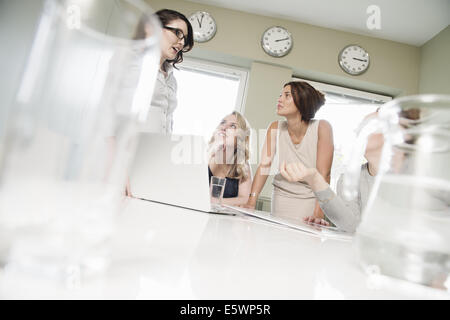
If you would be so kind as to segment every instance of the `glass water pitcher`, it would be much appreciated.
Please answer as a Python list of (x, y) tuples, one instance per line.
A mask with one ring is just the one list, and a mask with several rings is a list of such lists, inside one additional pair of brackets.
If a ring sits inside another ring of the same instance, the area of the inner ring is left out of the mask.
[(106, 0), (96, 1), (74, 0), (45, 0), (23, 76), (8, 115), (6, 133), (0, 149), (0, 229), (1, 241), (0, 260), (10, 266), (36, 274), (65, 279), (70, 274), (92, 274), (105, 268), (108, 263), (108, 239), (114, 229), (114, 220), (124, 201), (128, 166), (134, 154), (138, 125), (146, 119), (159, 66), (160, 52), (161, 26), (150, 7), (141, 0)]
[(450, 95), (418, 95), (395, 99), (381, 107), (376, 118), (368, 122), (361, 131), (356, 143), (352, 161), (346, 172), (344, 188), (347, 199), (353, 199), (357, 193), (360, 170), (360, 160), (364, 152), (368, 136), (375, 132), (381, 132), (384, 136), (384, 141), (378, 174), (373, 185), (367, 206), (363, 212), (361, 222), (356, 231), (355, 238), (356, 249), (363, 267), (378, 271), (382, 274), (442, 289), (449, 290), (450, 254)]

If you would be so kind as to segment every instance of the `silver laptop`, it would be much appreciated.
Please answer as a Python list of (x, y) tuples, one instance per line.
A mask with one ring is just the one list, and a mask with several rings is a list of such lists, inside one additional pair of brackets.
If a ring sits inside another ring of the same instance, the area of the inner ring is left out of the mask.
[(170, 136), (152, 133), (141, 133), (135, 156), (130, 172), (130, 186), (133, 196), (140, 199), (181, 207), (204, 212), (234, 215), (244, 215), (254, 217), (292, 228), (317, 235), (345, 240), (351, 239), (349, 235), (334, 228), (295, 222), (275, 216), (269, 212), (248, 209), (226, 205), (222, 207), (211, 205), (210, 196), (206, 142), (203, 137), (190, 135), (180, 136), (174, 135)]
[(134, 160), (130, 170), (130, 187), (132, 195), (137, 198), (205, 212), (229, 214), (240, 214), (239, 212), (230, 208), (220, 208), (210, 203), (210, 196), (207, 153), (207, 144), (203, 137), (190, 135), (166, 135), (151, 133), (142, 133), (139, 139)]

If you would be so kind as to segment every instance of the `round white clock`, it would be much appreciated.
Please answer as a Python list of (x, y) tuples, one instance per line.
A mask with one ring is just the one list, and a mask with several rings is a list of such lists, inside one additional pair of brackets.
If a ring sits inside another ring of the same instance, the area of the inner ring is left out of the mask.
[(261, 40), (261, 45), (264, 51), (271, 56), (276, 57), (282, 57), (288, 54), (292, 48), (293, 44), (293, 40), (292, 36), (288, 30), (282, 27), (278, 26), (273, 26), (266, 30), (263, 34)]
[(189, 20), (193, 28), (194, 36), (194, 40), (197, 42), (204, 42), (208, 41), (213, 38), (216, 33), (217, 29), (216, 23), (212, 16), (208, 12), (199, 11), (192, 14), (189, 18)]
[(351, 75), (359, 75), (363, 73), (368, 69), (370, 61), (370, 57), (366, 50), (361, 47), (357, 45), (349, 45), (344, 48), (340, 51), (338, 58), (339, 64), (343, 70), (347, 73)]

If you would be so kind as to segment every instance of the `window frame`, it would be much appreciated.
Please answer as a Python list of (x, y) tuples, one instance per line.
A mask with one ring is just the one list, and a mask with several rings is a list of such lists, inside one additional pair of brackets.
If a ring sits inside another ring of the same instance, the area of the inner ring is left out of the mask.
[(324, 83), (301, 78), (293, 76), (291, 81), (304, 81), (308, 83), (318, 90), (322, 91), (325, 93), (330, 93), (339, 95), (347, 97), (356, 98), (367, 100), (374, 102), (378, 102), (385, 103), (392, 100), (394, 98), (388, 95), (378, 94), (360, 90), (358, 90), (342, 86)]
[[(354, 100), (358, 100), (359, 99), (364, 100), (368, 103), (380, 104), (381, 105), (393, 99), (393, 97), (387, 95), (377, 94), (365, 91), (353, 89), (346, 87), (335, 85), (304, 79), (297, 77), (293, 76), (291, 81), (304, 81), (308, 83), (318, 90), (324, 93), (325, 95), (328, 94), (334, 95)], [(339, 168), (336, 163), (336, 159), (333, 159), (331, 177), (330, 185), (333, 190), (336, 190), (337, 182), (339, 178), (340, 174), (339, 170), (336, 168)], [(336, 156), (336, 150), (335, 150), (333, 156)]]
[(245, 105), (247, 96), (248, 88), (249, 74), (249, 70), (239, 67), (231, 65), (224, 64), (196, 58), (188, 57), (184, 57), (183, 62), (178, 68), (182, 71), (184, 70), (194, 72), (207, 74), (222, 77), (235, 79), (239, 79), (239, 87), (235, 106), (235, 110), (244, 115), (245, 109)]

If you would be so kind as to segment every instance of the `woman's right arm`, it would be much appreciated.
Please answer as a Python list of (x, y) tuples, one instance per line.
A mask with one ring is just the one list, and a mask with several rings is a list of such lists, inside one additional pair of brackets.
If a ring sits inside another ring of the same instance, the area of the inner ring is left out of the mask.
[[(280, 173), (289, 181), (305, 181), (311, 188), (315, 194), (319, 202), (321, 208), (329, 219), (339, 228), (348, 232), (354, 232), (360, 221), (361, 215), (361, 208), (359, 199), (348, 201), (344, 200), (342, 196), (342, 186), (343, 176), (340, 177), (337, 188), (338, 196), (333, 192), (328, 184), (316, 168), (306, 168), (302, 163), (298, 162), (299, 163), (289, 163), (291, 164), (282, 163), (280, 167)], [(320, 219), (316, 219), (313, 217), (307, 217), (304, 221), (321, 224), (325, 224)]]
[(266, 137), (261, 155), (260, 163), (259, 164), (254, 177), (250, 193), (251, 194), (248, 200), (246, 205), (243, 207), (254, 209), (256, 206), (256, 202), (258, 197), (266, 182), (269, 175), (276, 148), (276, 142), (278, 126), (278, 121), (273, 121), (270, 125), (267, 130)]

